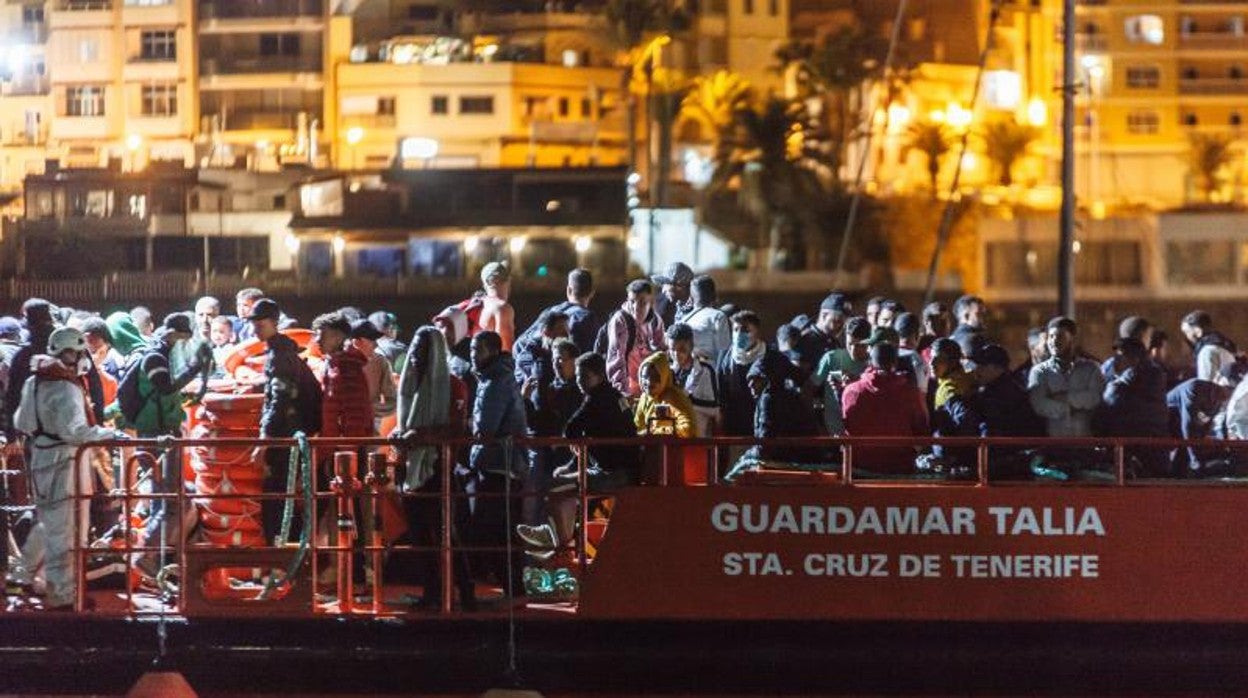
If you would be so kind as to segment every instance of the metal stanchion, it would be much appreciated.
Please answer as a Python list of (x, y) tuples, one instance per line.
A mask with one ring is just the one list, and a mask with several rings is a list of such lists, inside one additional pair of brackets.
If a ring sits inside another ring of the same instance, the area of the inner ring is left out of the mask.
[(349, 613), (353, 611), (354, 599), (352, 568), (353, 547), (357, 532), (353, 514), (353, 499), (360, 489), (360, 484), (357, 478), (357, 465), (355, 452), (339, 452), (334, 454), (334, 465), (335, 477), (330, 489), (337, 495), (338, 508), (335, 546), (339, 548), (337, 552), (337, 587), (340, 612)]
[(985, 443), (980, 442), (977, 446), (977, 458), (978, 486), (986, 486), (989, 484), (989, 457), (988, 448)]
[(442, 583), (440, 604), (442, 613), (447, 614), (451, 613), (453, 605), (453, 590), (454, 576), (452, 562), (453, 557), (452, 546), (453, 505), (452, 488), (452, 472), (454, 460), (454, 445), (444, 443), (441, 447), (441, 490), (440, 497), (442, 505), (441, 517), (442, 523), (440, 546), (441, 572)]
[(383, 543), (382, 499), (384, 495), (384, 486), (390, 482), (388, 474), (388, 461), (383, 453), (375, 452), (368, 455), (368, 472), (365, 480), (369, 490), (372, 515), (369, 522), (369, 544), (372, 549), (370, 555), (373, 570), (372, 581), (372, 613), (379, 614), (382, 610), (382, 597), (383, 593), (382, 574), (383, 559), (382, 550)]
[[(577, 539), (577, 548), (578, 560), (582, 577), (586, 573), (588, 562), (588, 534), (589, 512), (587, 478), (588, 456), (587, 447), (583, 445), (575, 449), (578, 465), (578, 505), (580, 516), (580, 527)], [(562, 542), (556, 541), (557, 546)]]
[(1117, 486), (1124, 486), (1126, 483), (1125, 454), (1124, 447), (1121, 441), (1116, 441), (1113, 446), (1114, 450), (1114, 459), (1116, 482)]

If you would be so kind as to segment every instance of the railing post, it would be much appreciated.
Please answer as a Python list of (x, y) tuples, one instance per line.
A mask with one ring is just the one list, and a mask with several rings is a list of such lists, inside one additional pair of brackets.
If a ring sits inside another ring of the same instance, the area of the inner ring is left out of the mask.
[(668, 444), (665, 442), (661, 444), (661, 458), (660, 485), (666, 487), (669, 481), (669, 449)]
[(709, 458), (707, 462), (707, 483), (710, 485), (718, 484), (718, 465), (720, 457), (720, 449), (717, 443), (711, 447), (709, 454)]
[(842, 442), (841, 448), (842, 452), (842, 480), (845, 485), (849, 485), (853, 484), (853, 456), (852, 445), (846, 442)]
[(978, 486), (986, 486), (989, 484), (989, 454), (988, 447), (981, 439), (977, 444), (977, 464)]
[(382, 553), (383, 540), (382, 501), (384, 491), (383, 487), (389, 480), (387, 473), (388, 462), (384, 453), (374, 452), (368, 455), (368, 479), (371, 507), (369, 547), (374, 548), (369, 552), (373, 570), (372, 583), (372, 609), (374, 614), (380, 614), (382, 610), (383, 582), (382, 568), (383, 564)]
[(335, 452), (334, 459), (335, 478), (333, 488), (337, 495), (338, 508), (335, 545), (337, 549), (337, 586), (340, 612), (349, 613), (353, 611), (354, 597), (352, 568), (353, 546), (356, 534), (356, 526), (352, 513), (353, 504), (352, 495), (358, 490), (356, 454), (352, 452)]
[(1114, 446), (1114, 460), (1116, 483), (1119, 486), (1124, 486), (1126, 483), (1125, 458), (1124, 446), (1121, 441), (1115, 441)]
[(578, 464), (578, 483), (577, 487), (578, 495), (578, 506), (581, 524), (577, 540), (577, 554), (582, 578), (587, 569), (588, 561), (587, 551), (588, 547), (588, 532), (589, 514), (587, 478), (588, 455), (586, 446), (582, 443), (575, 451)]
[(85, 607), (86, 595), (86, 576), (84, 551), (80, 541), (81, 531), (79, 510), (81, 509), (83, 492), (79, 486), (82, 476), (81, 470), (83, 455), (90, 451), (80, 447), (76, 450), (69, 480), (72, 523), (71, 528), (72, 533), (71, 550), (74, 571), (75, 587), (74, 609), (75, 613), (82, 613)]
[[(453, 592), (454, 576), (452, 562), (452, 524), (453, 520), (452, 471), (454, 460), (454, 445), (444, 443), (441, 447), (441, 487), (440, 498), (442, 506), (441, 513), (442, 525), (439, 555), (441, 562), (441, 590), (440, 609), (443, 614), (451, 614), (453, 603)], [(464, 582), (471, 583), (471, 579)]]

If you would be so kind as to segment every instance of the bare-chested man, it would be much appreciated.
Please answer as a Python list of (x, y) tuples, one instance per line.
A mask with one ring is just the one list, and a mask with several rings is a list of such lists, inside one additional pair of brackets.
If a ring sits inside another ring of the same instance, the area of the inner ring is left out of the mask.
[(484, 304), (479, 317), (479, 329), (496, 332), (502, 338), (503, 351), (510, 351), (515, 336), (514, 319), (514, 308), (508, 301), (511, 288), (510, 269), (506, 262), (491, 262), (482, 269), (481, 276), (484, 292)]

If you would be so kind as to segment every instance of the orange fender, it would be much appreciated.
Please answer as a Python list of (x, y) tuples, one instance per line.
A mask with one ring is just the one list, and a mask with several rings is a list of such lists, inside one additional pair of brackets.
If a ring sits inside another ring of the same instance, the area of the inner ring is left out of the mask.
[[(255, 338), (251, 338), (239, 344), (223, 361), (223, 367), (227, 374), (234, 374), (238, 369), (251, 360), (260, 358), (266, 350), (266, 343)], [(305, 349), (309, 356), (320, 357), (320, 352), (313, 342), (313, 333), (310, 329), (296, 328), (281, 330), (282, 334), (294, 340), (299, 347)]]

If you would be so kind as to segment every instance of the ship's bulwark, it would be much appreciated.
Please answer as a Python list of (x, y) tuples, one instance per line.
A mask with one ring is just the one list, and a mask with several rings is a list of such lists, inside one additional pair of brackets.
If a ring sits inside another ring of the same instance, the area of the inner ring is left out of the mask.
[[(517, 675), (508, 671), (507, 621), (421, 620), (405, 622), (315, 619), (311, 620), (199, 620), (171, 624), (164, 667), (181, 671), (200, 694), (380, 693), (477, 695), (491, 687), (518, 685), (550, 693), (678, 694), (825, 693), (1021, 694), (1038, 692), (1159, 694), (1164, 693), (1209, 694), (1248, 684), (1248, 626), (1217, 624), (1166, 624), (686, 622), (525, 621), (517, 624)], [(156, 623), (107, 619), (57, 620), (33, 614), (0, 618), (4, 666), (0, 683), (5, 692), (57, 692), (122, 694), (151, 666), (157, 650)]]

